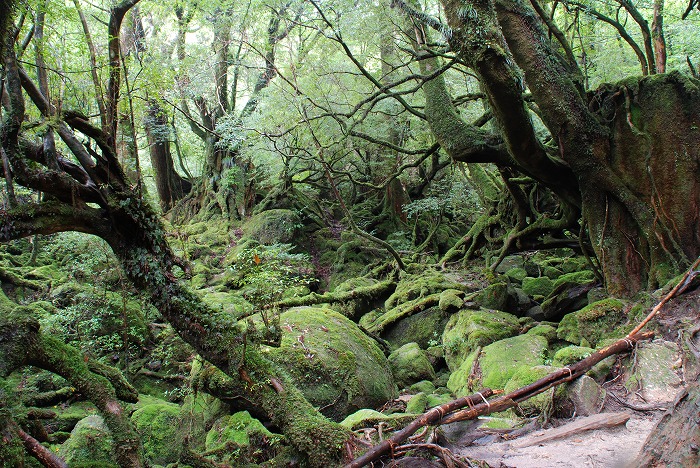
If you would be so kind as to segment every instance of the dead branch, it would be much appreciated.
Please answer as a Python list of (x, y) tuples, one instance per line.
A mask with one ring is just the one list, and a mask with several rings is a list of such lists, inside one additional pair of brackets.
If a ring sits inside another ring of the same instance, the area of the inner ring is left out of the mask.
[(615, 427), (626, 423), (630, 418), (629, 413), (620, 412), (616, 413), (602, 413), (582, 418), (559, 427), (536, 433), (524, 440), (511, 444), (511, 447), (523, 448), (566, 437), (588, 431), (597, 429)]
[(698, 273), (696, 270), (700, 265), (700, 257), (698, 257), (674, 288), (655, 306), (645, 319), (630, 332), (627, 336), (627, 338), (637, 334), (648, 322), (652, 320), (667, 302), (685, 289), (690, 282)]
[(383, 441), (369, 450), (363, 455), (350, 462), (344, 468), (359, 468), (379, 459), (387, 453), (393, 452), (395, 448), (422, 427), (435, 424), (446, 416), (445, 415), (464, 407), (472, 407), (479, 402), (486, 401), (488, 397), (494, 395), (494, 391), (488, 388), (480, 391), (473, 395), (467, 397), (463, 397), (448, 403), (432, 408), (401, 430), (397, 432), (390, 438)]
[(18, 427), (17, 429), (17, 433), (22, 440), (26, 450), (44, 466), (50, 468), (67, 468), (68, 466), (66, 462), (54, 454), (35, 439)]

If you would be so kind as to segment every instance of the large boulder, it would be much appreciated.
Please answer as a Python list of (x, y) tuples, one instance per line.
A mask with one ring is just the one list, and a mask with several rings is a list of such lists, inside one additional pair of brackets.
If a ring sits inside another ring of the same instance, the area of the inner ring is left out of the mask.
[(479, 352), (473, 352), (464, 360), (460, 367), (451, 374), (447, 386), (458, 396), (468, 395), (479, 388), (485, 387), (497, 389), (503, 388), (518, 370), (522, 367), (530, 368), (544, 364), (548, 343), (544, 337), (534, 334), (524, 334), (495, 342), (485, 347)]
[(496, 341), (513, 336), (520, 330), (520, 324), (516, 316), (504, 312), (482, 308), (478, 310), (463, 310), (451, 316), (442, 335), (442, 341), (445, 352), (445, 359), (449, 368), (454, 371), (459, 367), (468, 355), (480, 346), (485, 346)]
[(281, 346), (267, 349), (269, 357), (287, 370), (295, 383), (312, 404), (322, 408), (323, 414), (335, 420), (341, 420), (347, 415), (359, 409), (377, 407), (396, 396), (397, 390), (386, 358), (375, 342), (362, 332), (356, 324), (337, 312), (324, 308), (301, 307), (288, 310), (280, 315), (282, 337)]
[(626, 321), (625, 305), (622, 301), (612, 298), (596, 302), (587, 306), (580, 310), (566, 315), (559, 324), (557, 332), (558, 338), (580, 346), (595, 347), (602, 338), (612, 338), (624, 336), (625, 332), (621, 327)]
[(302, 225), (299, 216), (295, 211), (284, 209), (274, 209), (272, 210), (264, 211), (250, 218), (243, 227), (243, 231), (245, 236), (267, 245), (288, 243), (292, 242)]
[(179, 458), (183, 439), (183, 434), (179, 432), (180, 422), (180, 407), (176, 404), (163, 402), (143, 406), (132, 414), (131, 419), (142, 440), (145, 456), (150, 462), (160, 465), (177, 462)]
[(388, 361), (395, 381), (400, 388), (404, 388), (414, 383), (424, 380), (432, 380), (436, 377), (435, 372), (425, 352), (421, 349), (417, 343), (408, 343), (388, 355)]
[(434, 306), (402, 319), (389, 326), (382, 332), (380, 336), (389, 343), (392, 348), (397, 348), (409, 343), (414, 342), (424, 349), (439, 343), (444, 329), (449, 319), (450, 314), (438, 306)]
[(245, 410), (234, 414), (225, 416), (215, 421), (206, 438), (206, 450), (219, 461), (236, 466), (241, 466), (264, 461), (276, 455), (277, 448), (282, 438), (281, 435), (271, 433), (260, 421), (254, 418)]
[(71, 432), (71, 434), (67, 441), (63, 443), (59, 450), (58, 455), (65, 460), (68, 466), (73, 466), (91, 464), (91, 466), (112, 467), (118, 467), (114, 460), (114, 442), (110, 431), (106, 426), (102, 417), (98, 415), (91, 415), (79, 421)]
[(680, 365), (680, 351), (676, 343), (660, 340), (645, 342), (639, 344), (637, 350), (634, 371), (626, 382), (626, 387), (632, 391), (641, 390), (641, 395), (646, 401), (661, 402), (665, 403), (673, 401), (677, 394), (682, 382), (678, 374)]

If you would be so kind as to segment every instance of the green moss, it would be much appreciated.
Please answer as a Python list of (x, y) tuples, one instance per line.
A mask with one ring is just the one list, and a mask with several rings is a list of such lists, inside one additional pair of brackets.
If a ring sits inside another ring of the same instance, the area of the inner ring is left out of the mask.
[(101, 463), (107, 465), (117, 467), (114, 463), (113, 448), (114, 443), (110, 432), (106, 426), (101, 416), (93, 415), (80, 420), (72, 431), (70, 437), (61, 447), (58, 454), (63, 459), (71, 466), (88, 463)]
[(301, 226), (301, 222), (297, 213), (291, 210), (281, 209), (273, 209), (258, 214), (249, 219), (243, 227), (244, 235), (266, 245), (285, 243), (289, 243), (293, 241), (297, 232)]
[(534, 278), (532, 277), (527, 277), (522, 280), (522, 290), (530, 296), (541, 296), (546, 297), (553, 291), (554, 283), (551, 279), (546, 276)]
[(432, 270), (428, 270), (418, 275), (407, 275), (403, 277), (397, 285), (396, 289), (392, 295), (385, 301), (385, 309), (388, 311), (396, 307), (427, 296), (440, 293), (445, 290), (451, 289), (459, 291), (464, 291), (464, 286), (449, 276)]
[(340, 424), (342, 426), (348, 429), (352, 430), (364, 427), (370, 427), (378, 423), (378, 422), (387, 421), (398, 424), (404, 424), (415, 419), (415, 414), (406, 414), (398, 413), (387, 415), (372, 409), (361, 409), (345, 418)]
[(464, 292), (459, 290), (452, 289), (448, 289), (440, 293), (439, 300), (439, 308), (442, 310), (447, 311), (451, 309), (455, 309), (456, 310), (462, 307), (464, 302), (463, 298)]
[[(470, 394), (479, 388), (486, 387), (496, 389), (502, 389), (520, 367), (532, 367), (544, 364), (548, 344), (544, 337), (525, 334), (497, 341), (483, 348), (479, 354), (471, 353), (458, 369), (451, 374), (448, 386), (458, 397)], [(479, 365), (478, 372), (474, 372), (474, 365)]]
[(272, 433), (246, 411), (242, 411), (218, 419), (207, 434), (206, 439), (206, 449), (208, 454), (214, 455), (216, 460), (240, 466), (244, 463), (258, 463), (276, 455), (276, 447), (282, 439), (282, 436)]
[(560, 349), (553, 355), (553, 365), (558, 366), (567, 366), (583, 359), (591, 355), (595, 350), (593, 348), (571, 345)]
[[(449, 314), (437, 306), (433, 306), (402, 319), (394, 323), (381, 332), (380, 336), (390, 344), (391, 349), (395, 349), (407, 343), (413, 342), (418, 343), (421, 348), (425, 349), (440, 342), (443, 331), (448, 321)], [(367, 324), (370, 320), (364, 321), (360, 320), (360, 325)], [(376, 323), (378, 312), (371, 323)]]
[(482, 307), (489, 309), (502, 310), (504, 309), (508, 299), (508, 284), (504, 282), (499, 282), (490, 285), (479, 293), (473, 300)]
[(435, 378), (435, 372), (426, 355), (425, 351), (421, 350), (417, 343), (408, 343), (391, 353), (388, 359), (389, 365), (396, 383), (400, 388), (404, 388), (415, 382), (422, 380)]
[(410, 386), (411, 392), (418, 393), (422, 392), (428, 394), (429, 394), (435, 391), (435, 386), (432, 381), (426, 380), (422, 380), (424, 381), (417, 382)]
[(577, 285), (580, 284), (589, 284), (595, 280), (595, 276), (593, 272), (589, 270), (584, 270), (563, 274), (554, 281), (553, 286), (554, 291), (561, 286), (567, 284)]
[(431, 408), (451, 402), (454, 399), (450, 393), (446, 393), (438, 394), (435, 393), (427, 395), (427, 401), (426, 408)]
[[(522, 416), (532, 416), (552, 411), (555, 400), (563, 398), (565, 393), (565, 387), (561, 385), (521, 402), (516, 406), (516, 413)], [(528, 366), (521, 366), (514, 372), (503, 391), (507, 394), (518, 389), (534, 382), (557, 370), (556, 367), (541, 365), (532, 367)]]
[(449, 368), (453, 370), (457, 368), (469, 353), (478, 347), (487, 345), (495, 341), (515, 335), (521, 327), (516, 316), (504, 312), (493, 310), (481, 309), (479, 310), (464, 310), (453, 315), (449, 320), (441, 337), (445, 352), (445, 359)]
[(406, 409), (406, 413), (421, 414), (426, 410), (428, 402), (427, 394), (421, 392), (415, 395), (408, 401)]
[(539, 324), (527, 331), (527, 334), (531, 335), (535, 335), (544, 337), (547, 341), (549, 343), (553, 342), (557, 337), (557, 331), (555, 327), (551, 325), (547, 324)]
[(338, 421), (351, 412), (361, 408), (379, 406), (396, 395), (396, 388), (385, 356), (375, 343), (347, 318), (329, 309), (306, 307), (292, 308), (280, 315), (282, 338), (280, 348), (265, 348), (264, 353), (289, 372), (294, 382), (313, 405), (324, 408), (324, 414)]
[(518, 267), (507, 270), (503, 273), (512, 280), (519, 283), (527, 276), (527, 271), (523, 268)]
[(578, 311), (566, 315), (560, 323), (557, 332), (558, 338), (575, 344), (584, 345), (584, 341), (594, 348), (601, 339), (624, 336), (624, 330), (620, 329), (626, 318), (624, 308), (625, 304), (619, 300), (610, 298), (589, 305)]
[(140, 435), (144, 448), (145, 456), (153, 463), (164, 465), (168, 463), (175, 462), (179, 459), (183, 438), (179, 432), (180, 420), (180, 406), (164, 402), (159, 404), (153, 404), (144, 406), (133, 413), (131, 419)]

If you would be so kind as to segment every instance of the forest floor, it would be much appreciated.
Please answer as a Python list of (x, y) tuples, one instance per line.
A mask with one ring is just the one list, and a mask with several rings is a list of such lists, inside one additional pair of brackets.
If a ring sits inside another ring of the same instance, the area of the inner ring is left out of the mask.
[(577, 434), (531, 446), (521, 447), (517, 445), (527, 437), (485, 445), (473, 445), (454, 451), (458, 455), (487, 462), (492, 467), (534, 468), (551, 467), (597, 467), (614, 468), (631, 467), (635, 458), (639, 453), (646, 439), (661, 416), (661, 412), (649, 413), (639, 413), (630, 411), (630, 418), (627, 423), (613, 428), (599, 429)]

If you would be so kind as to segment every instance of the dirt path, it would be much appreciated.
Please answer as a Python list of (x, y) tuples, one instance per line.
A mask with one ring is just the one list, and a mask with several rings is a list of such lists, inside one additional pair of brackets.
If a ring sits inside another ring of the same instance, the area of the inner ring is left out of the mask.
[(601, 429), (579, 434), (566, 438), (547, 442), (541, 445), (522, 448), (511, 447), (511, 442), (504, 442), (481, 446), (471, 446), (462, 448), (457, 454), (484, 461), (493, 467), (536, 468), (593, 467), (616, 468), (629, 467), (656, 423), (661, 416), (660, 412), (647, 416), (631, 412), (631, 419), (624, 425), (610, 429)]

